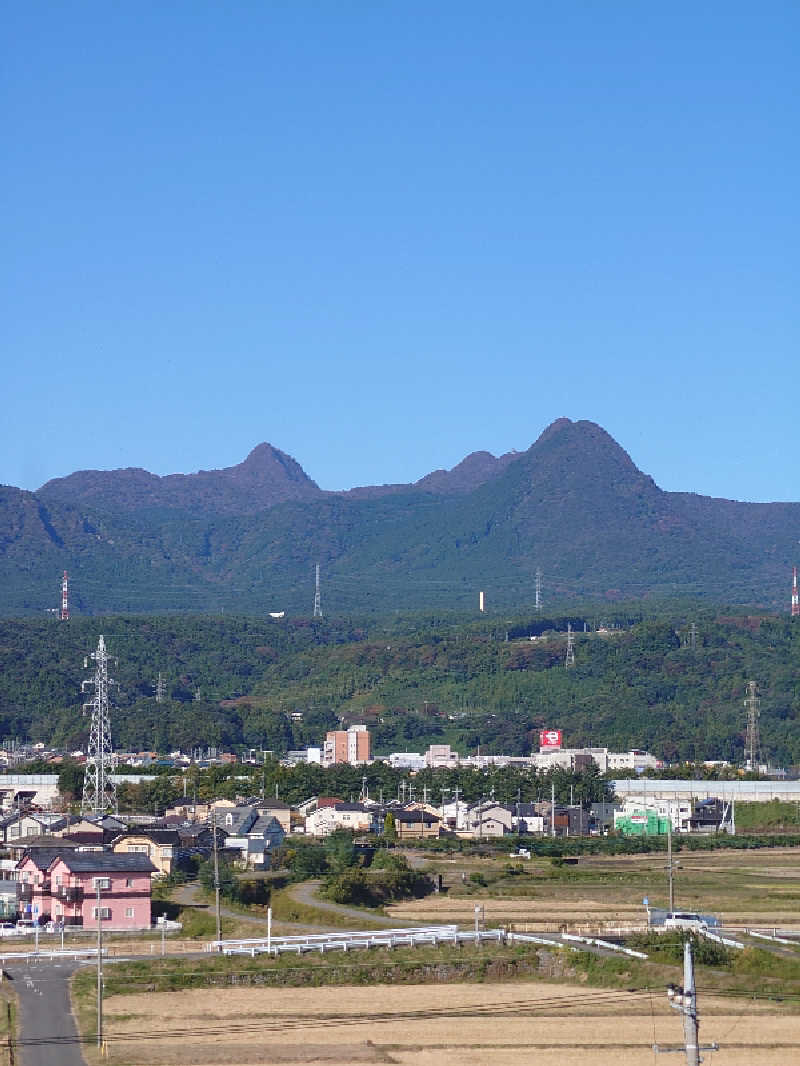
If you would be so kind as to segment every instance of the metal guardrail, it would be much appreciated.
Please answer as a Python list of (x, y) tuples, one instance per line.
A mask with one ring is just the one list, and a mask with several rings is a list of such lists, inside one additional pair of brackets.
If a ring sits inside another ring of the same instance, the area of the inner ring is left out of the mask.
[(419, 944), (437, 944), (441, 942), (457, 942), (462, 936), (455, 924), (424, 927), (379, 930), (330, 932), (332, 933), (211, 941), (206, 947), (207, 951), (229, 954), (249, 954), (253, 956), (262, 953), (279, 954), (285, 952), (303, 953), (308, 951), (349, 950), (360, 947), (385, 946), (415, 946)]
[[(8, 961), (17, 961), (54, 960), (58, 959), (67, 960), (77, 960), (97, 957), (97, 948), (88, 949), (45, 950), (24, 952), (0, 953), (0, 964), (4, 964)], [(108, 956), (108, 950), (103, 948), (103, 957)]]
[(648, 959), (649, 957), (646, 953), (640, 952), (606, 940), (566, 933), (562, 935), (564, 940), (575, 941), (625, 954), (634, 957), (642, 959)]
[(776, 931), (772, 934), (765, 933), (747, 928), (743, 930), (745, 935), (752, 937), (766, 940), (789, 946), (800, 946), (800, 942), (796, 939), (789, 939), (779, 936)]
[(562, 941), (527, 933), (518, 933), (514, 932), (507, 934), (507, 939), (511, 942), (529, 942), (561, 948), (565, 947), (572, 951), (581, 950), (573, 945), (563, 943)]
[(708, 939), (728, 947), (740, 949), (744, 949), (745, 945), (738, 941), (711, 932), (710, 930), (700, 928), (696, 930), (698, 934)]

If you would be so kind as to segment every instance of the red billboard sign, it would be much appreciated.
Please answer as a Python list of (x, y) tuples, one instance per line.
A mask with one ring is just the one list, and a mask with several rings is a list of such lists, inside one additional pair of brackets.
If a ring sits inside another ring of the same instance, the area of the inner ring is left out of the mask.
[(540, 730), (540, 747), (543, 749), (560, 749), (562, 746), (562, 730)]

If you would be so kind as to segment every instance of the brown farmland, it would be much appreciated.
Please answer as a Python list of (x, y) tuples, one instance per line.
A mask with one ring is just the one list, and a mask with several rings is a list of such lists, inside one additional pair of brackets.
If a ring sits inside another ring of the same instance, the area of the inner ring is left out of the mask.
[[(529, 983), (263, 989), (238, 988), (111, 996), (106, 1003), (107, 1061), (115, 1066), (253, 1066), (322, 1063), (334, 1066), (391, 1062), (403, 1066), (525, 1066), (533, 1060), (540, 1066), (651, 1066), (653, 1041), (674, 1045), (681, 1040), (680, 1018), (667, 1007), (663, 993), (633, 992), (544, 982)], [(800, 1018), (775, 1005), (708, 995), (703, 998), (702, 1041), (719, 1041), (723, 1048), (705, 1061), (727, 1066), (783, 1066), (800, 1060)]]

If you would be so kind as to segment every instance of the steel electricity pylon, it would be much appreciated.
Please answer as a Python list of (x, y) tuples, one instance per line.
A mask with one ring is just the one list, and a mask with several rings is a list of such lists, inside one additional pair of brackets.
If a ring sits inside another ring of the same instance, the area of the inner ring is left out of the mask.
[[(85, 814), (101, 814), (111, 810), (117, 812), (117, 801), (116, 786), (112, 779), (113, 753), (111, 742), (109, 689), (114, 683), (108, 674), (109, 657), (107, 653), (103, 635), (100, 635), (97, 648), (89, 657), (95, 662), (94, 675), (82, 683), (82, 691), (86, 692), (93, 687), (93, 696), (83, 705), (84, 714), (91, 715), (91, 722), (85, 770), (83, 795), (81, 809)], [(88, 657), (84, 662), (84, 668), (88, 667)]]

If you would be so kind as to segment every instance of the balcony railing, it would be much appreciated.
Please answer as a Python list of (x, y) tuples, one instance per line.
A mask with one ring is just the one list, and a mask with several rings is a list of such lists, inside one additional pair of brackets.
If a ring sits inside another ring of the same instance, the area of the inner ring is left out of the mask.
[(83, 887), (74, 886), (58, 886), (55, 895), (56, 899), (68, 903), (79, 903), (83, 902), (84, 895), (84, 891)]
[(33, 896), (33, 887), (30, 883), (22, 882), (19, 889), (19, 898), (24, 901), (30, 901)]

